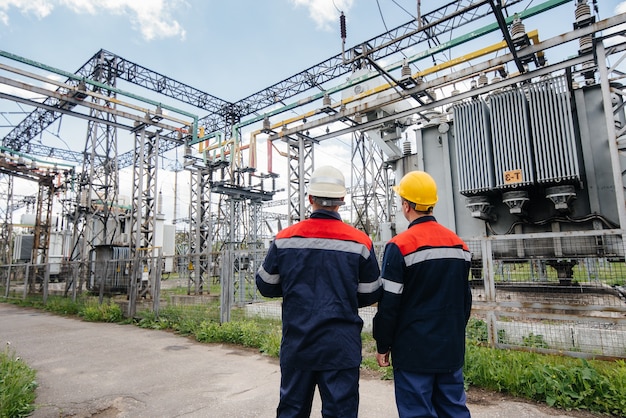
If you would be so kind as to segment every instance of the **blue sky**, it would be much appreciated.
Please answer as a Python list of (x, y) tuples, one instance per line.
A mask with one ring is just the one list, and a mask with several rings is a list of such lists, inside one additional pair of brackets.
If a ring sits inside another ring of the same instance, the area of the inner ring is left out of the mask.
[[(0, 49), (69, 72), (74, 72), (92, 57), (99, 49), (105, 49), (126, 59), (228, 101), (235, 102), (285, 79), (340, 53), (339, 11), (344, 11), (347, 21), (347, 47), (352, 47), (411, 20), (417, 13), (417, 0), (95, 0), (0, 0)], [(539, 29), (541, 40), (571, 30), (574, 17), (574, 0), (569, 7), (562, 6), (546, 18), (538, 17), (527, 24), (527, 29)], [(43, 143), (53, 147), (62, 147), (69, 142), (73, 150), (82, 151), (86, 129), (80, 128), (75, 133), (43, 136)], [(339, 143), (316, 152), (316, 158), (336, 165), (350, 163), (349, 147)], [(626, 10), (626, 2), (615, 0), (598, 0), (599, 18), (603, 19)], [(443, 4), (440, 0), (421, 0), (422, 15)], [(545, 0), (527, 0), (522, 6), (528, 7), (540, 4)], [(3, 119), (0, 123), (0, 136), (8, 133), (7, 125)], [(7, 102), (0, 100), (0, 114), (11, 108)], [(7, 115), (18, 123), (25, 115)], [(51, 131), (61, 132), (61, 122), (51, 127)], [(64, 129), (73, 122), (65, 118), (62, 122)], [(171, 187), (166, 186), (163, 193), (171, 193)], [(454, 51), (455, 57), (468, 51)]]
[[(348, 20), (348, 44), (356, 44), (386, 31), (374, 1), (333, 0), (312, 1), (294, 0), (255, 1), (193, 0), (0, 0), (0, 41), (1, 49), (65, 70), (74, 71), (102, 48), (156, 71), (229, 101), (236, 101), (284, 79), (339, 53), (341, 49), (338, 8), (346, 13)], [(389, 0), (380, 0), (381, 11), (390, 28), (411, 20), (411, 16)], [(397, 1), (415, 13), (416, 6), (409, 1)]]
[[(336, 55), (342, 50), (339, 32), (339, 10), (344, 12), (347, 19), (348, 47), (369, 39), (410, 20), (416, 13), (417, 8), (415, 0), (123, 0), (0, 0), (0, 49), (71, 72), (76, 70), (101, 48), (228, 101), (236, 101)], [(600, 18), (610, 17), (621, 2), (617, 0), (599, 0)], [(421, 0), (423, 14), (443, 3), (438, 0)], [(573, 2), (571, 16), (563, 20), (562, 25), (571, 29)], [(528, 5), (539, 4), (539, 0), (528, 0)]]

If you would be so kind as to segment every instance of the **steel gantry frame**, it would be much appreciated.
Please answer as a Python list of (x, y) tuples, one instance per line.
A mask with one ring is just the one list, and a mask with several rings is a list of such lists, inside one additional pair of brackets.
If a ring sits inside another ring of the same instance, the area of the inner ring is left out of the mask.
[[(35, 200), (35, 220), (33, 228), (33, 243), (30, 260), (33, 267), (29, 272), (29, 288), (34, 289), (36, 283), (41, 283), (47, 280), (49, 273), (47, 269), (49, 244), (52, 225), (52, 206), (54, 194), (65, 188), (74, 172), (73, 167), (62, 165), (67, 168), (60, 168), (56, 165), (42, 165), (36, 160), (22, 153), (14, 155), (2, 153), (0, 157), (0, 176), (12, 176), (38, 183), (38, 191)], [(8, 190), (8, 201), (12, 202), (12, 178)], [(7, 211), (13, 212), (10, 206)]]
[[(233, 103), (223, 100), (137, 64), (105, 50), (101, 50), (76, 71), (76, 75), (83, 77), (92, 77), (94, 67), (101, 61), (115, 62), (117, 78), (186, 103), (210, 113), (198, 122), (209, 132), (226, 132), (233, 118), (240, 119), (252, 115), (314, 88), (326, 91), (325, 84), (345, 75), (354, 69), (352, 65), (365, 57), (374, 62), (424, 42), (430, 43), (442, 35), (491, 14), (494, 6), (491, 1), (474, 1), (463, 0), (450, 2), (420, 17), (420, 21), (412, 20), (353, 48), (348, 59), (341, 53), (269, 87)], [(43, 105), (38, 107), (3, 139), (3, 145), (18, 151), (29, 148), (32, 155), (48, 156), (52, 154), (73, 162), (83, 162), (81, 153), (32, 144), (30, 140), (41, 133), (62, 114), (59, 110), (59, 99), (47, 98)], [(184, 144), (175, 134), (163, 135), (164, 144), (161, 148), (162, 152)], [(119, 168), (128, 167), (132, 162), (132, 152), (119, 155)], [(568, 0), (550, 0), (541, 11), (564, 4)], [(510, 8), (523, 0), (508, 1), (506, 7)], [(79, 85), (75, 79), (68, 79), (67, 84)], [(314, 95), (308, 99), (313, 102), (322, 96)]]
[[(94, 63), (101, 59), (115, 65), (114, 77), (173, 98), (209, 112), (207, 116), (197, 121), (192, 130), (181, 135), (181, 131), (172, 130), (159, 136), (162, 143), (158, 148), (161, 153), (183, 144), (192, 145), (219, 134), (236, 142), (230, 153), (231, 162), (239, 163), (237, 151), (241, 145), (240, 128), (293, 109), (294, 104), (262, 113), (276, 104), (317, 88), (320, 92), (298, 101), (297, 106), (310, 104), (329, 95), (347, 88), (350, 84), (328, 88), (328, 83), (352, 71), (368, 66), (376, 69), (397, 92), (371, 104), (377, 106), (413, 97), (424, 108), (431, 107), (432, 98), (426, 87), (434, 87), (436, 83), (417, 83), (419, 76), (410, 76), (410, 83), (394, 79), (392, 72), (400, 68), (400, 63), (383, 68), (378, 65), (379, 61), (426, 42), (431, 49), (404, 60), (409, 64), (414, 64), (422, 59), (439, 53), (489, 32), (501, 30), (511, 51), (508, 58), (520, 68), (522, 58), (517, 53), (518, 47), (508, 36), (507, 26), (513, 18), (504, 16), (506, 10), (524, 0), (509, 1), (505, 8), (492, 1), (461, 1), (450, 2), (427, 14), (356, 46), (291, 77), (234, 103), (222, 100), (102, 50), (76, 73), (92, 76)], [(356, 116), (345, 128), (314, 137), (309, 135), (309, 129), (338, 122), (346, 123), (346, 119), (367, 112), (357, 107), (353, 113), (346, 112), (343, 101), (340, 111), (338, 102), (326, 116), (308, 121), (303, 116), (301, 125), (290, 128), (285, 124), (276, 124), (281, 130), (271, 137), (271, 141), (287, 141), (289, 224), (306, 216), (305, 187), (314, 165), (313, 152), (315, 143), (346, 133), (363, 132), (387, 122), (393, 122), (393, 117), (356, 123)], [(378, 148), (364, 149), (359, 142), (363, 137), (356, 135), (356, 144), (362, 151), (358, 169), (354, 170), (353, 177), (357, 184), (375, 182), (376, 186), (365, 184), (356, 196), (357, 222), (367, 229), (371, 210), (383, 215), (377, 222), (388, 221), (391, 215), (383, 210), (389, 206), (376, 203), (388, 195), (389, 179)], [(32, 145), (29, 141), (63, 113), (75, 115), (72, 108), (80, 98), (80, 83), (74, 78), (68, 78), (67, 86), (59, 89), (63, 94), (79, 94), (66, 102), (53, 95), (4, 139), (3, 143), (17, 149), (23, 148), (49, 155), (58, 151)], [(462, 37), (441, 45), (438, 41), (439, 36), (495, 13), (497, 22), (486, 26), (476, 35)], [(236, 171), (241, 167), (235, 166), (228, 177), (222, 180), (234, 188), (220, 190), (209, 180), (210, 192), (225, 195), (250, 185), (237, 183)], [(567, 3), (569, 0), (549, 0), (536, 7), (526, 10), (520, 15), (527, 17)], [(202, 220), (193, 221), (205, 210), (196, 210), (195, 216), (189, 216), (193, 223), (192, 234), (199, 235), (201, 243), (211, 241), (203, 237), (205, 224)], [(135, 163), (133, 151), (116, 156), (118, 169)], [(234, 214), (225, 203), (228, 199), (220, 199), (217, 217), (227, 219)], [(205, 204), (202, 200), (203, 193), (192, 194), (192, 207)], [(66, 152), (64, 156), (70, 160), (82, 160), (83, 154)], [(210, 251), (205, 243), (198, 244), (197, 236), (190, 239), (199, 250)], [(197, 138), (196, 126), (201, 126), (208, 134), (205, 138)], [(106, 124), (114, 130), (123, 125)], [(209, 203), (209, 220), (214, 215)], [(221, 237), (231, 236), (229, 232), (222, 231)], [(222, 223), (217, 219), (215, 225)]]
[[(268, 118), (293, 109), (292, 104), (267, 112), (253, 120), (264, 120), (264, 131), (271, 133), (269, 141), (285, 140), (289, 144), (301, 134), (317, 142), (353, 132), (362, 132), (387, 123), (394, 123), (394, 115), (382, 121), (368, 120), (364, 123), (358, 122), (368, 110), (366, 106), (354, 112), (345, 112), (346, 100), (341, 100), (331, 105), (330, 94), (342, 91), (368, 79), (360, 77), (353, 81), (329, 88), (324, 87), (325, 83), (349, 72), (362, 69), (367, 66), (373, 68), (389, 82), (389, 88), (399, 90), (395, 98), (391, 94), (385, 99), (370, 103), (371, 107), (381, 106), (409, 98), (416, 100), (418, 107), (434, 101), (430, 94), (430, 90), (418, 87), (421, 76), (394, 79), (390, 72), (401, 68), (402, 62), (383, 68), (377, 64), (378, 61), (426, 41), (430, 44), (436, 43), (438, 36), (494, 13), (500, 15), (499, 19), (470, 34), (433, 47), (403, 60), (408, 65), (430, 56), (434, 59), (435, 55), (488, 33), (501, 30), (505, 38), (510, 37), (507, 26), (515, 17), (504, 18), (503, 13), (506, 9), (490, 1), (467, 2), (461, 1), (449, 3), (422, 17), (422, 21), (412, 21), (355, 47), (346, 54), (342, 53), (310, 69), (243, 100), (253, 100), (266, 106), (276, 103), (272, 98), (289, 98), (315, 87), (321, 92), (297, 101), (298, 106), (322, 100), (322, 104), (317, 110), (303, 113), (297, 121), (293, 118), (269, 124)], [(289, 195), (289, 221), (302, 219), (304, 214), (300, 196), (298, 205), (293, 204), (296, 192), (304, 193), (307, 180), (306, 172), (288, 157), (288, 186), (293, 193)], [(523, 11), (520, 16), (529, 17), (567, 3), (569, 0), (551, 0)], [(516, 52), (527, 44), (515, 45), (511, 42), (505, 45), (513, 45), (512, 60), (517, 64), (521, 62)], [(313, 128), (327, 126), (326, 134), (316, 136), (308, 134)], [(342, 122), (346, 127), (338, 131), (329, 131), (327, 127), (336, 122)], [(382, 173), (385, 169), (382, 160), (376, 160), (374, 170)], [(376, 193), (366, 198), (367, 202), (376, 202), (380, 196)], [(308, 161), (303, 165), (313, 167), (312, 152), (307, 154)], [(357, 176), (369, 169), (365, 166), (356, 171)], [(428, 120), (418, 109), (410, 111)], [(290, 128), (286, 125), (301, 121), (299, 126)], [(518, 2), (507, 2), (507, 8)], [(382, 190), (390, 189), (381, 183)], [(387, 219), (392, 215), (382, 216)]]
[[(71, 114), (88, 120), (88, 131), (83, 158), (83, 168), (76, 184), (78, 188), (74, 202), (65, 206), (67, 219), (73, 230), (73, 239), (70, 260), (80, 260), (78, 274), (72, 275), (67, 283), (66, 292), (71, 288), (74, 297), (85, 283), (90, 284), (94, 279), (92, 252), (97, 246), (130, 245), (121, 241), (121, 229), (118, 197), (119, 189), (119, 173), (117, 145), (117, 128), (123, 128), (133, 132), (143, 131), (143, 135), (138, 136), (135, 147), (131, 152), (135, 159), (133, 165), (135, 169), (133, 187), (135, 232), (130, 249), (137, 252), (139, 248), (154, 248), (154, 211), (159, 141), (158, 134), (146, 133), (145, 127), (154, 127), (159, 130), (194, 137), (197, 129), (197, 117), (187, 112), (164, 105), (167, 109), (192, 120), (184, 120), (165, 115), (159, 103), (154, 111), (120, 100), (116, 97), (121, 94), (144, 103), (156, 104), (156, 102), (119, 90), (116, 85), (117, 65), (116, 60), (101, 57), (100, 63), (94, 65), (89, 79), (70, 74), (67, 83), (50, 82), (58, 86), (56, 91), (14, 81), (3, 77), (2, 82), (24, 90), (29, 90), (46, 95), (52, 104), (33, 104), (37, 109), (54, 110), (61, 114)], [(2, 69), (43, 82), (41, 76), (3, 65)], [(23, 60), (17, 59), (42, 69), (65, 75), (63, 71)], [(21, 97), (12, 96), (19, 102), (29, 101)], [(88, 114), (80, 113), (79, 109), (88, 110)], [(12, 148), (9, 153), (17, 153)], [(40, 196), (41, 203), (46, 201)]]
[[(112, 75), (116, 80), (111, 80), (116, 86), (119, 79), (191, 105), (214, 114), (225, 114), (227, 109), (231, 108), (232, 104), (207, 93), (165, 76), (103, 49), (97, 52), (83, 65), (75, 73), (75, 77), (69, 77), (63, 86), (79, 87), (81, 78), (98, 79), (96, 74), (106, 62), (114, 65), (115, 71)], [(48, 157), (52, 155), (70, 162), (82, 163), (82, 153), (33, 144), (29, 141), (39, 135), (56, 120), (71, 109), (64, 109), (63, 100), (58, 97), (49, 97), (39, 106), (34, 105), (36, 109), (3, 138), (3, 146), (18, 151), (25, 151), (30, 148), (30, 155)], [(162, 152), (184, 145), (185, 141), (176, 133), (166, 132), (162, 138), (165, 143), (161, 147)], [(118, 168), (124, 168), (130, 166), (133, 162), (133, 152), (119, 154)], [(9, 58), (15, 58), (12, 54), (2, 51), (0, 55)], [(58, 92), (68, 94), (68, 87), (59, 87)], [(5, 94), (3, 98), (14, 100), (20, 99)], [(36, 64), (27, 60), (21, 60), (27, 63)], [(73, 114), (79, 118), (85, 116)]]
[[(80, 77), (93, 78), (93, 71), (103, 62), (115, 62), (116, 78), (164, 95), (208, 112), (207, 116), (199, 120), (199, 125), (205, 127), (207, 132), (226, 132), (233, 117), (240, 119), (250, 115), (254, 115), (281, 102), (315, 88), (325, 91), (324, 85), (354, 70), (351, 64), (366, 56), (371, 60), (377, 61), (424, 42), (431, 42), (446, 33), (489, 15), (493, 12), (493, 2), (484, 0), (478, 1), (461, 0), (449, 2), (422, 16), (420, 21), (412, 20), (353, 48), (349, 60), (342, 52), (291, 77), (235, 102), (229, 102), (151, 70), (103, 49), (98, 51), (74, 73)], [(30, 140), (40, 134), (61, 115), (59, 98), (49, 97), (3, 139), (3, 145), (17, 151), (24, 151), (30, 146), (31, 155), (48, 156), (52, 153), (72, 162), (82, 162), (81, 153), (31, 144)], [(175, 134), (162, 136), (165, 143), (161, 148), (163, 152), (184, 144)], [(124, 168), (132, 163), (132, 152), (119, 155), (119, 167)], [(570, 0), (552, 0), (546, 3), (546, 8), (552, 8), (566, 3)], [(507, 9), (525, 0), (509, 0), (506, 5)], [(71, 77), (65, 84), (77, 86), (79, 82)], [(7, 52), (0, 55), (11, 57)]]

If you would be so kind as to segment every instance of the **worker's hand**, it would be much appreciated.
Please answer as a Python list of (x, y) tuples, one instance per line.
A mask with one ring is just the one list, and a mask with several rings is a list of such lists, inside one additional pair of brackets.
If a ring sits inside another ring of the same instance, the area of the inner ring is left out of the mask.
[(389, 351), (383, 354), (379, 353), (376, 354), (376, 358), (379, 366), (382, 367), (388, 367), (390, 366), (389, 357)]

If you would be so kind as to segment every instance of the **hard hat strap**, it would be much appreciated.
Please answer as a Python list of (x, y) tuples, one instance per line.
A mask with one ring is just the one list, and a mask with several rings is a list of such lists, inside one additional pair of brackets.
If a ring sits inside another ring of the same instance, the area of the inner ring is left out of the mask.
[(341, 186), (345, 186), (342, 180), (337, 178), (327, 177), (312, 177), (310, 180), (310, 184), (317, 183), (336, 184)]
[(327, 207), (340, 206), (345, 205), (345, 201), (337, 199), (332, 199), (321, 197), (315, 196), (311, 196), (313, 202), (320, 206)]

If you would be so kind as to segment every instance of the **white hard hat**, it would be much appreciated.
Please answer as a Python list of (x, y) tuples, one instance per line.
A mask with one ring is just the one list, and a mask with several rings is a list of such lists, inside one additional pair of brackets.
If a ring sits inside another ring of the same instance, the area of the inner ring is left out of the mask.
[(330, 166), (323, 166), (314, 170), (310, 178), (309, 183), (308, 194), (316, 197), (339, 198), (343, 198), (346, 194), (345, 179), (343, 174), (337, 168)]

